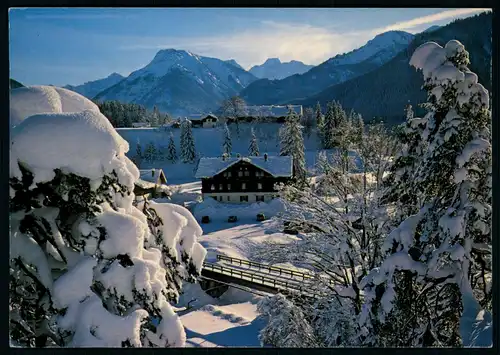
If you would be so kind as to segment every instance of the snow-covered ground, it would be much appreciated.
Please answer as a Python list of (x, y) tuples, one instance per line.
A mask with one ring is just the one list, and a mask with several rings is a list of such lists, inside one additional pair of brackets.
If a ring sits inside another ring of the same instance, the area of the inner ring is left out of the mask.
[[(271, 156), (279, 154), (279, 140), (278, 132), (281, 125), (277, 123), (259, 123), (255, 124), (241, 123), (238, 136), (235, 125), (230, 125), (232, 140), (232, 152), (234, 156), (239, 153), (243, 156), (248, 155), (252, 127), (254, 128), (261, 154), (267, 153)], [(136, 153), (136, 146), (138, 142), (142, 145), (143, 152), (148, 143), (153, 142), (158, 147), (167, 147), (170, 133), (172, 132), (178, 153), (180, 149), (180, 129), (173, 128), (169, 130), (150, 128), (119, 128), (115, 130), (130, 144), (130, 151), (126, 154), (132, 159)], [(140, 169), (161, 168), (165, 173), (169, 184), (184, 184), (199, 181), (195, 177), (196, 163), (186, 164), (181, 162), (173, 163), (166, 161), (147, 162), (143, 160)], [(197, 153), (202, 157), (218, 157), (222, 155), (223, 132), (222, 128), (192, 128)], [(306, 165), (309, 170), (314, 169), (317, 162), (319, 150), (319, 143), (316, 132), (312, 132), (310, 136), (304, 138)]]
[[(187, 337), (186, 345), (194, 347), (260, 347), (258, 336), (259, 332), (265, 325), (265, 320), (259, 318), (256, 305), (262, 296), (257, 292), (253, 293), (234, 288), (230, 288), (218, 299), (211, 297), (202, 290), (199, 284), (188, 284), (184, 286), (180, 302), (176, 306), (180, 308), (190, 306), (189, 310), (181, 311), (181, 320), (185, 328)], [(212, 220), (207, 224), (200, 224), (203, 230), (203, 235), (197, 240), (207, 251), (205, 262), (217, 262), (216, 255), (220, 254), (241, 259), (254, 259), (253, 254), (256, 245), (265, 241), (271, 241), (286, 243), (298, 239), (298, 237), (281, 233), (279, 225), (271, 218), (284, 209), (280, 200), (274, 200), (269, 203), (258, 203), (250, 205), (232, 205), (220, 203), (214, 200), (208, 200), (195, 205), (192, 212), (196, 219), (200, 222), (202, 216), (209, 215)], [(173, 200), (177, 203), (196, 200), (200, 192), (200, 183), (188, 183), (173, 186)], [(256, 213), (264, 213), (268, 219), (262, 222), (256, 221)], [(234, 223), (227, 222), (227, 217), (231, 215), (238, 215), (238, 221)], [(292, 265), (288, 264), (283, 266), (289, 268), (297, 268)]]

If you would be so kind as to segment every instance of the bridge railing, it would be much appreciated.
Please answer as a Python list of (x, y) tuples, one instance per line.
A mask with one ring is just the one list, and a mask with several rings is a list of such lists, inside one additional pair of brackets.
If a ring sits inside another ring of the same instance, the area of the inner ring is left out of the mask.
[(242, 270), (223, 266), (219, 264), (208, 263), (204, 263), (202, 268), (210, 270), (217, 273), (238, 278), (252, 282), (258, 283), (263, 285), (272, 286), (273, 288), (280, 289), (291, 290), (296, 291), (300, 293), (307, 293), (308, 289), (305, 285), (299, 285), (292, 282), (275, 279), (271, 277), (263, 276), (265, 275), (256, 274)]
[[(309, 280), (313, 280), (317, 278), (313, 275), (301, 272), (284, 268), (277, 267), (263, 264), (248, 260), (230, 257), (221, 254), (217, 254), (217, 261), (227, 261), (232, 264), (241, 266), (246, 265), (250, 267), (254, 267), (260, 270), (268, 270), (270, 274), (273, 272), (282, 275), (288, 275), (292, 277), (301, 277), (303, 281), (307, 279)], [(328, 283), (333, 284), (334, 282), (331, 278)]]

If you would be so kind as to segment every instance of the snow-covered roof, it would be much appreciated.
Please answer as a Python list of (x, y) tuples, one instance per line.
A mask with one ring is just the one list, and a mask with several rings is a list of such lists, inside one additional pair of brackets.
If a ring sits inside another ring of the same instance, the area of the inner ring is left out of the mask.
[(206, 178), (214, 176), (222, 172), (231, 166), (241, 161), (245, 161), (267, 172), (275, 177), (291, 177), (293, 173), (292, 164), (292, 156), (268, 156), (267, 160), (262, 156), (257, 157), (253, 156), (252, 157), (230, 158), (224, 160), (220, 157), (204, 157), (200, 159), (197, 171), (195, 175), (196, 178)]
[[(141, 169), (139, 170), (140, 174), (140, 179), (147, 182), (156, 183), (158, 179), (158, 178), (162, 172), (162, 169)], [(154, 170), (154, 175), (153, 173)]]
[(218, 120), (217, 116), (216, 116), (212, 114), (202, 115), (204, 114), (191, 114), (188, 119), (192, 121), (201, 121), (209, 117)]

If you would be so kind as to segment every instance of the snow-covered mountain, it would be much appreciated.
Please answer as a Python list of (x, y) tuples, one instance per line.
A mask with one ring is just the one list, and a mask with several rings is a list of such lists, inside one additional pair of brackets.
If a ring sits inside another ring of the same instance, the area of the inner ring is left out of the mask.
[(361, 63), (367, 60), (373, 63), (378, 63), (382, 64), (391, 59), (404, 48), (406, 48), (413, 39), (414, 35), (410, 33), (402, 31), (390, 31), (379, 34), (360, 48), (344, 54), (335, 56), (326, 61), (326, 63), (340, 66), (341, 65), (352, 65)]
[(116, 84), (125, 78), (117, 73), (113, 73), (105, 78), (87, 82), (81, 85), (72, 86), (74, 85), (67, 85), (63, 87), (73, 91), (74, 91), (90, 99), (91, 99), (100, 92)]
[(435, 25), (432, 26), (423, 31), (424, 32), (432, 32), (440, 28), (441, 28), (441, 26)]
[(306, 72), (310, 69), (314, 67), (313, 65), (307, 65), (299, 61), (293, 60), (289, 62), (281, 62), (279, 58), (269, 58), (261, 65), (257, 65), (252, 67), (249, 71), (258, 78), (277, 79), (283, 79), (289, 76), (296, 74), (302, 74)]
[(244, 70), (244, 68), (240, 65), (233, 59), (229, 59), (231, 60), (226, 60), (225, 62), (234, 66), (235, 66), (240, 69)]
[(415, 107), (416, 115), (423, 115), (427, 112), (420, 108), (417, 104), (426, 100), (426, 92), (421, 89), (422, 81), (421, 74), (408, 65), (412, 54), (419, 45), (431, 41), (442, 44), (454, 39), (460, 41), (468, 51), (471, 60), (470, 69), (478, 75), (480, 83), (484, 85), (486, 89), (491, 90), (492, 86), (491, 68), (492, 48), (492, 16), (490, 12), (452, 22), (433, 31), (425, 31), (417, 34), (410, 45), (385, 64), (365, 74), (326, 88), (302, 100), (290, 100), (290, 103), (312, 106), (319, 102), (324, 107), (326, 103), (335, 100), (340, 102), (344, 108), (352, 109), (361, 114), (367, 120), (377, 117), (382, 118), (388, 123), (401, 123), (405, 118), (403, 110), (408, 101)]
[(240, 95), (250, 104), (276, 104), (287, 103), (297, 99), (305, 98), (323, 90), (330, 86), (341, 83), (376, 69), (390, 60), (407, 47), (414, 37), (412, 34), (402, 31), (390, 31), (378, 35), (361, 47), (350, 52), (333, 57), (302, 74), (296, 74), (280, 80), (273, 80), (263, 79), (256, 81), (243, 90)]
[(158, 52), (151, 62), (143, 68), (139, 69), (117, 84), (96, 95), (96, 99), (103, 100), (118, 100), (124, 102), (136, 103), (151, 107), (155, 105), (160, 109), (175, 114), (182, 114), (204, 112), (216, 109), (224, 99), (238, 93), (256, 79), (253, 75), (242, 69), (233, 63), (214, 58), (200, 56), (185, 50), (166, 49)]

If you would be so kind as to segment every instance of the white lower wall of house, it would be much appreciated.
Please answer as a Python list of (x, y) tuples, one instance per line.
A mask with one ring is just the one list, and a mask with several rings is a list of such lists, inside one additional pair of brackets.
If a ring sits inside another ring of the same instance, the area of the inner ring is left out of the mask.
[[(243, 204), (248, 203), (253, 203), (257, 202), (257, 196), (264, 196), (264, 202), (268, 202), (278, 195), (278, 193), (268, 192), (261, 192), (263, 193), (255, 192), (233, 192), (231, 193), (225, 192), (223, 193), (206, 193), (202, 194), (204, 200), (205, 199), (216, 197), (217, 201), (221, 202), (226, 203)], [(248, 196), (248, 202), (244, 201), (242, 203), (240, 200), (240, 196)], [(222, 196), (222, 202), (220, 199)]]

